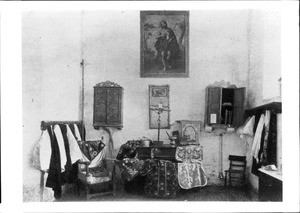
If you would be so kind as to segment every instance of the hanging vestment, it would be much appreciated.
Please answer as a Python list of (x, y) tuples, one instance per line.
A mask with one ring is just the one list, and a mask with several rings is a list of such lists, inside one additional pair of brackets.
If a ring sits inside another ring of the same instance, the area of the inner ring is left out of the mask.
[(60, 153), (61, 165), (63, 171), (64, 169), (64, 167), (67, 163), (67, 159), (65, 147), (65, 144), (61, 129), (59, 125), (55, 125), (53, 129), (55, 137), (56, 138)]
[(263, 113), (260, 117), (259, 123), (258, 123), (255, 134), (253, 142), (252, 150), (251, 151), (251, 155), (255, 158), (257, 162), (259, 162), (258, 153), (260, 149), (261, 142), (262, 132), (264, 125), (264, 117)]
[(50, 163), (47, 180), (46, 183), (46, 187), (52, 188), (52, 189), (54, 192), (54, 197), (56, 198), (60, 198), (61, 196), (62, 191), (61, 188), (62, 182), (63, 184), (61, 173), (61, 164), (60, 151), (56, 136), (54, 135), (52, 131), (52, 126), (48, 126), (47, 129), (48, 132), (50, 137), (51, 145), (51, 156)]
[(268, 144), (269, 132), (270, 120), (271, 114), (269, 110), (267, 110), (265, 114), (265, 119), (264, 123), (265, 131), (263, 135), (263, 139), (262, 144), (263, 142), (263, 148), (261, 153), (259, 157), (259, 161), (264, 165), (268, 164), (267, 163), (267, 150)]
[(32, 153), (31, 160), (32, 164), (34, 167), (43, 171), (48, 171), (50, 162), (51, 154), (51, 143), (49, 134), (47, 130), (43, 130), (39, 139), (34, 146)]
[(76, 140), (79, 141), (85, 140), (85, 130), (83, 127), (82, 135), (81, 137), (79, 129), (82, 129), (82, 127), (79, 123), (79, 126), (76, 124), (73, 125), (74, 131), (74, 135)]
[(67, 137), (69, 144), (70, 152), (71, 162), (72, 164), (81, 159), (82, 159), (82, 154), (77, 142), (69, 126), (70, 125), (66, 125), (67, 131)]
[(176, 160), (183, 163), (178, 163), (178, 182), (181, 188), (186, 189), (192, 189), (190, 188), (205, 186), (207, 183), (207, 178), (201, 161), (202, 161), (203, 157), (202, 148), (199, 146), (195, 146), (191, 145), (189, 146), (177, 147), (176, 150)]

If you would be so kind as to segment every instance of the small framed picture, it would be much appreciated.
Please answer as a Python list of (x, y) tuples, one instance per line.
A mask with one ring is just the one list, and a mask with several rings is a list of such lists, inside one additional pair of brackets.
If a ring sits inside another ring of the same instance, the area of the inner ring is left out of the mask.
[[(158, 129), (158, 126), (160, 126), (160, 129), (169, 129), (170, 127), (170, 115), (169, 110), (170, 112), (169, 101), (169, 85), (163, 85), (159, 86), (155, 85), (149, 85), (149, 128), (152, 129)], [(160, 110), (160, 114), (158, 113)]]

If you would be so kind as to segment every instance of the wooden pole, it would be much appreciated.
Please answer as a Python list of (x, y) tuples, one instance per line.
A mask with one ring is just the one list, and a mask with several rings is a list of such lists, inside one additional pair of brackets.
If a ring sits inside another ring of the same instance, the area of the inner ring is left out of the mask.
[(82, 69), (82, 86), (81, 93), (82, 91), (81, 99), (82, 97), (81, 103), (82, 101), (81, 106), (82, 104), (81, 109), (81, 115), (82, 127), (81, 131), (83, 136), (84, 130), (84, 60), (83, 58), (80, 64)]

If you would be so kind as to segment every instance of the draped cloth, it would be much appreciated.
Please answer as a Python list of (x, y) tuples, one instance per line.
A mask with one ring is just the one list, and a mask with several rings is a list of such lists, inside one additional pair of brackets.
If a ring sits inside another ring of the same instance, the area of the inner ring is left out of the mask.
[(178, 164), (178, 182), (181, 188), (186, 189), (190, 189), (196, 187), (201, 187), (206, 185), (207, 183), (207, 178), (206, 176), (201, 162), (197, 163), (190, 163), (186, 161), (187, 162), (179, 163)]
[(119, 168), (121, 172), (122, 177), (126, 180), (129, 181), (133, 180), (136, 176), (140, 175), (144, 176), (145, 175), (151, 170), (150, 165), (150, 159), (144, 160), (139, 160), (137, 157), (137, 153), (136, 149), (139, 145), (141, 141), (140, 141), (130, 140), (132, 141), (128, 141), (120, 147), (119, 151), (116, 158), (118, 160), (117, 163)]
[(60, 198), (61, 196), (62, 191), (61, 186), (64, 184), (61, 173), (61, 161), (61, 154), (57, 140), (56, 136), (52, 131), (52, 126), (47, 126), (47, 130), (49, 134), (51, 143), (51, 156), (48, 174), (48, 177), (46, 183), (46, 187), (52, 188), (54, 192), (54, 197), (56, 198)]
[(269, 132), (270, 122), (271, 114), (269, 110), (267, 110), (265, 114), (265, 119), (264, 123), (265, 127), (265, 131), (263, 137), (263, 143), (262, 141), (263, 149), (259, 157), (261, 163), (263, 164), (267, 164), (267, 158), (268, 160), (267, 151), (268, 144)]
[(49, 134), (47, 130), (45, 130), (41, 132), (41, 135), (37, 142), (34, 145), (31, 157), (31, 161), (33, 166), (38, 169), (44, 171), (48, 171), (50, 162), (51, 154), (51, 143)]
[(189, 146), (177, 147), (176, 152), (176, 160), (181, 162), (183, 163), (178, 163), (178, 182), (181, 188), (186, 189), (192, 189), (190, 188), (205, 186), (207, 183), (207, 177), (206, 177), (202, 163), (203, 156), (202, 149), (200, 146), (191, 145)]
[(74, 135), (71, 130), (69, 126), (70, 125), (66, 125), (67, 131), (67, 137), (69, 144), (70, 153), (71, 161), (72, 164), (76, 162), (81, 159), (82, 159), (82, 154), (77, 142), (77, 141), (74, 136)]
[(95, 141), (80, 141), (78, 142), (81, 152), (81, 157), (82, 161), (89, 162), (90, 162), (89, 166), (87, 167), (91, 168), (98, 167), (104, 162), (105, 154), (104, 149), (105, 145), (101, 140), (97, 140)]

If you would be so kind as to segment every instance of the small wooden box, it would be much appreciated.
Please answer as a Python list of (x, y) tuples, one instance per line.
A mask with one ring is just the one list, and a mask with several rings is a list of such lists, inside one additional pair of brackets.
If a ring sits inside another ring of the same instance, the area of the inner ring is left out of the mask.
[(200, 138), (201, 121), (180, 120), (179, 120), (172, 125), (172, 135), (177, 137), (176, 143), (179, 145), (199, 145), (200, 143), (199, 136)]

